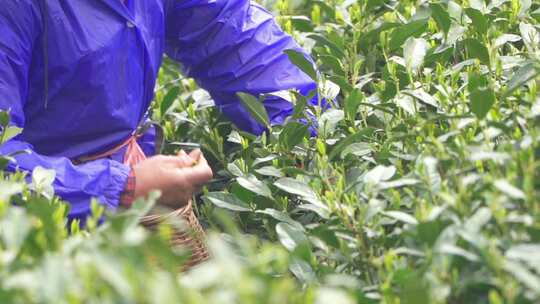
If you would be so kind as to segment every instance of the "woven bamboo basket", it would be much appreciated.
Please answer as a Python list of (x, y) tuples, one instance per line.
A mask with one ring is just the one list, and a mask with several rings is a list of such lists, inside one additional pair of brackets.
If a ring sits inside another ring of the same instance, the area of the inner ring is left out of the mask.
[(209, 257), (209, 253), (205, 243), (205, 233), (193, 210), (193, 204), (191, 199), (186, 206), (169, 213), (163, 214), (154, 214), (145, 216), (141, 220), (141, 224), (149, 229), (153, 230), (161, 223), (171, 217), (182, 217), (185, 221), (188, 227), (184, 230), (176, 229), (171, 239), (171, 246), (180, 247), (190, 250), (190, 257), (183, 270), (186, 270), (208, 259)]

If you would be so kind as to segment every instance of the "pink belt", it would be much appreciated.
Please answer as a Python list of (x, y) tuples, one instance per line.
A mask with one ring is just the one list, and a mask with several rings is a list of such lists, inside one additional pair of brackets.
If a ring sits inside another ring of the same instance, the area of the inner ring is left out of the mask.
[(132, 166), (146, 159), (146, 155), (136, 140), (141, 136), (137, 134), (134, 134), (127, 139), (127, 140), (107, 151), (96, 155), (82, 157), (75, 160), (74, 163), (77, 164), (100, 159), (108, 157), (116, 153), (122, 149), (122, 148), (127, 147), (124, 155), (123, 162), (125, 165)]

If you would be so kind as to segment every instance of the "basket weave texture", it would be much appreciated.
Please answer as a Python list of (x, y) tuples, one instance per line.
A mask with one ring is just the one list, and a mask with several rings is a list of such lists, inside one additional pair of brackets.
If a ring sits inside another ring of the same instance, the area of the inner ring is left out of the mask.
[(184, 271), (208, 259), (209, 255), (205, 242), (205, 233), (193, 209), (193, 204), (191, 199), (186, 206), (166, 214), (147, 215), (141, 219), (141, 224), (146, 227), (153, 230), (162, 222), (171, 217), (182, 217), (188, 226), (186, 230), (175, 229), (174, 233), (171, 239), (171, 246), (180, 247), (190, 250), (191, 254), (190, 258), (184, 266)]

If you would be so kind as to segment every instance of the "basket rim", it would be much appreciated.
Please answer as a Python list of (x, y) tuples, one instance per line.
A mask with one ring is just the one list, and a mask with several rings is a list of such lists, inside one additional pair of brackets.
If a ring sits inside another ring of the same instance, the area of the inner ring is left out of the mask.
[(193, 203), (191, 198), (185, 206), (167, 213), (161, 214), (155, 214), (142, 216), (139, 221), (143, 224), (147, 224), (158, 223), (165, 221), (168, 218), (172, 217), (183, 216), (189, 215), (192, 212), (193, 208)]

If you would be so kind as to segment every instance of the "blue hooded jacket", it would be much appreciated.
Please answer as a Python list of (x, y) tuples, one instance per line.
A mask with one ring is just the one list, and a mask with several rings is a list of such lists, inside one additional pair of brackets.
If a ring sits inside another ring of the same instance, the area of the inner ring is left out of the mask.
[[(120, 0), (4, 0), (0, 6), (0, 110), (10, 110), (13, 124), (24, 129), (21, 135), (7, 142), (0, 150), (1, 155), (29, 148), (32, 153), (16, 156), (17, 162), (9, 165), (8, 169), (30, 171), (39, 166), (57, 171), (54, 186), (56, 193), (71, 204), (70, 218), (84, 218), (90, 211), (90, 201), (93, 196), (113, 211), (118, 205), (130, 168), (121, 163), (123, 150), (109, 158), (73, 165), (72, 159), (104, 152), (126, 140), (146, 117), (146, 113), (153, 98), (155, 82), (164, 53), (181, 63), (186, 74), (196, 79), (200, 86), (209, 91), (219, 109), (241, 129), (257, 134), (263, 132), (263, 127), (250, 117), (237, 98), (236, 92), (247, 92), (255, 95), (289, 89), (296, 89), (306, 95), (317, 85), (289, 61), (283, 51), (289, 49), (303, 50), (279, 28), (271, 14), (258, 5), (247, 0), (130, 0), (125, 4)], [(279, 124), (292, 113), (293, 105), (278, 97), (272, 97), (264, 101), (273, 124)], [(152, 132), (140, 139), (140, 144), (148, 155), (153, 154)]]

